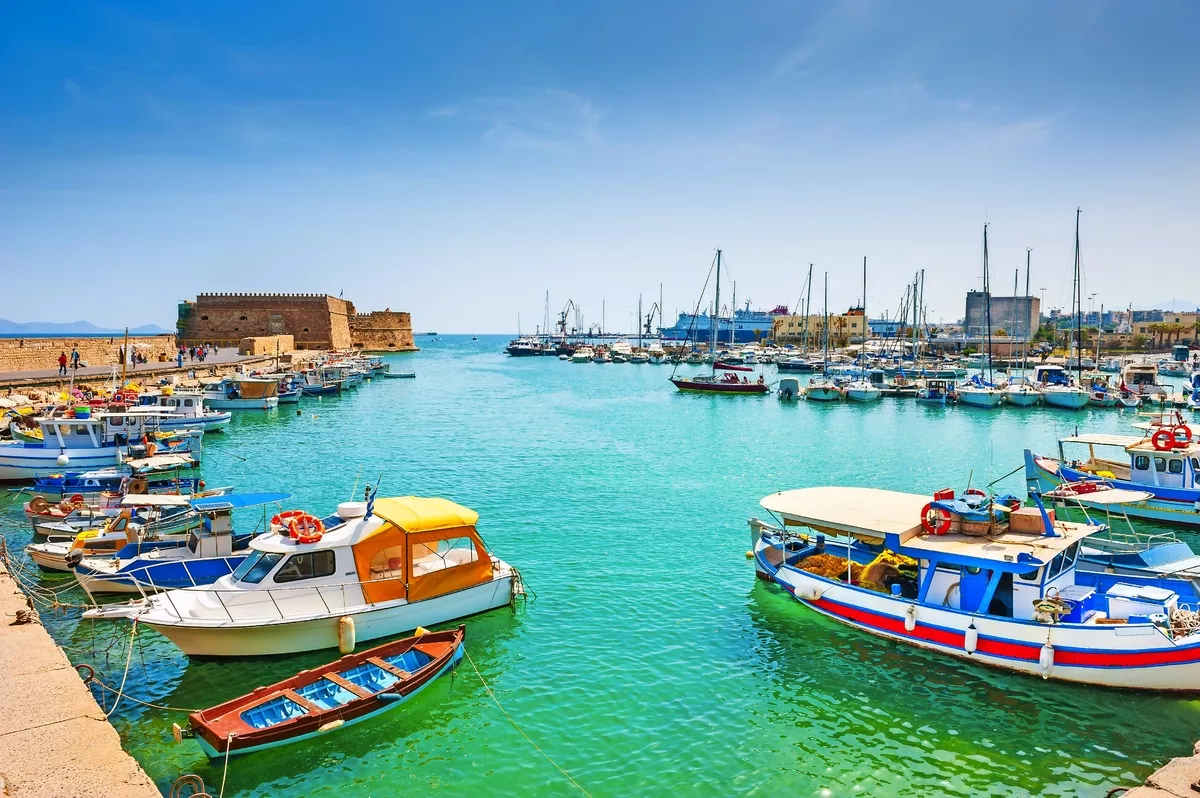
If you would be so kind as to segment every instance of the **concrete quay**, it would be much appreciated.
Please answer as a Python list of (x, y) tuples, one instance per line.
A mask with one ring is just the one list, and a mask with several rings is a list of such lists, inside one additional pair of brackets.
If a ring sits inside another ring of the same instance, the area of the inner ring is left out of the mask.
[(1124, 798), (1197, 798), (1200, 794), (1200, 741), (1194, 747), (1193, 756), (1174, 758), (1146, 779), (1143, 785), (1130, 789), (1123, 793), (1117, 793)]
[(0, 796), (19, 798), (160, 798), (161, 793), (133, 757), (123, 750), (118, 735), (63, 652), (36, 619), (25, 623), (17, 622), (18, 612), (30, 609), (27, 600), (0, 561)]

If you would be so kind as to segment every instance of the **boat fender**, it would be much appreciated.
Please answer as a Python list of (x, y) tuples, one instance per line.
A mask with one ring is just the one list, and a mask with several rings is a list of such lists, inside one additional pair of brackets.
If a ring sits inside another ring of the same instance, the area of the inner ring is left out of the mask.
[(1039, 658), (1039, 668), (1043, 679), (1048, 679), (1053, 669), (1054, 657), (1054, 650), (1051, 644), (1048, 642), (1041, 647)]
[(405, 697), (398, 693), (381, 693), (376, 695), (376, 698), (383, 703), (392, 703), (401, 701)]
[(794, 594), (797, 599), (805, 601), (817, 601), (823, 593), (816, 588), (811, 586), (802, 586), (795, 589)]
[(182, 729), (178, 723), (172, 723), (172, 736), (175, 743), (182, 743), (183, 737)]
[(915, 629), (916, 621), (917, 608), (915, 604), (910, 604), (905, 613), (904, 627), (906, 631), (911, 632)]
[(318, 727), (316, 731), (319, 733), (335, 730), (344, 724), (344, 720), (340, 718), (328, 722)]
[(348, 616), (343, 616), (339, 618), (337, 627), (338, 647), (339, 651), (343, 654), (348, 654), (354, 651), (356, 643), (356, 633), (354, 619)]
[(978, 645), (978, 630), (972, 623), (966, 630), (964, 636), (964, 648), (967, 653), (972, 654), (976, 652)]

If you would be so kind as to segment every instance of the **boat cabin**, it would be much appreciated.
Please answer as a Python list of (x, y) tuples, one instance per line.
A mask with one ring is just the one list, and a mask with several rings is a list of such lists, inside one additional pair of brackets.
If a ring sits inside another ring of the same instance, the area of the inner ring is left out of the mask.
[(1159, 384), (1159, 371), (1157, 365), (1153, 363), (1129, 363), (1124, 366), (1121, 376), (1123, 383), (1131, 392), (1139, 394), (1156, 393), (1164, 390)]
[(136, 441), (155, 428), (158, 417), (144, 414), (96, 413), (84, 418), (44, 417), (36, 419), (43, 436), (40, 442), (25, 442), (26, 446), (57, 449), (94, 449), (127, 445), (131, 441)]
[(1060, 386), (1069, 387), (1071, 384), (1070, 376), (1062, 366), (1047, 364), (1039, 364), (1035, 368), (1034, 382), (1049, 386)]
[(210, 383), (205, 386), (205, 395), (210, 394), (220, 399), (233, 400), (243, 399), (252, 400), (274, 397), (278, 395), (278, 384), (276, 380), (244, 377), (227, 377), (216, 383)]
[(405, 497), (341, 503), (335, 514), (320, 520), (322, 531), (317, 540), (309, 543), (298, 542), (283, 525), (272, 524), (272, 534), (262, 535), (251, 542), (251, 554), (230, 577), (234, 587), (244, 589), (344, 585), (347, 604), (374, 604), (399, 600), (416, 601), (435, 597), (492, 580), (492, 559), (475, 528), (478, 516), (474, 511), (444, 499)]
[[(1193, 490), (1200, 488), (1197, 477), (1200, 472), (1200, 443), (1181, 441), (1174, 437), (1169, 448), (1162, 448), (1165, 437), (1161, 436), (1157, 447), (1152, 437), (1099, 434), (1086, 434), (1064, 438), (1059, 441), (1060, 461), (1074, 471), (1138, 485)], [(1066, 445), (1082, 445), (1087, 447), (1087, 459), (1068, 459)], [(1105, 457), (1097, 454), (1098, 447), (1112, 451), (1115, 456)], [(1164, 428), (1155, 434), (1165, 433), (1173, 436), (1172, 428)], [(1117, 448), (1126, 454), (1118, 460), (1115, 455)]]

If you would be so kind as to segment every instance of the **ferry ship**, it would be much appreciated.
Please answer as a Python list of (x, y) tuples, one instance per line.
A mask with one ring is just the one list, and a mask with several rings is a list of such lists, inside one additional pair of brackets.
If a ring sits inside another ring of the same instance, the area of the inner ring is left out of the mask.
[[(771, 335), (774, 317), (788, 314), (788, 307), (780, 305), (770, 311), (752, 310), (748, 301), (744, 309), (735, 309), (732, 318), (724, 315), (717, 320), (718, 342), (723, 343), (734, 343), (750, 343)], [(675, 325), (671, 327), (660, 327), (659, 331), (664, 341), (684, 342), (689, 340), (704, 343), (712, 340), (712, 317), (707, 314), (680, 313)]]

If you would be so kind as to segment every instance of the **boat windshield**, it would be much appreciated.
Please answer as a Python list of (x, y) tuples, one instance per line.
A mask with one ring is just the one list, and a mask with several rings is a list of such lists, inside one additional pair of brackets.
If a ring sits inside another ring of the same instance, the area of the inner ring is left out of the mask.
[(263, 579), (275, 566), (279, 562), (283, 555), (279, 553), (270, 553), (256, 550), (242, 562), (232, 574), (234, 581), (252, 584), (260, 583)]

